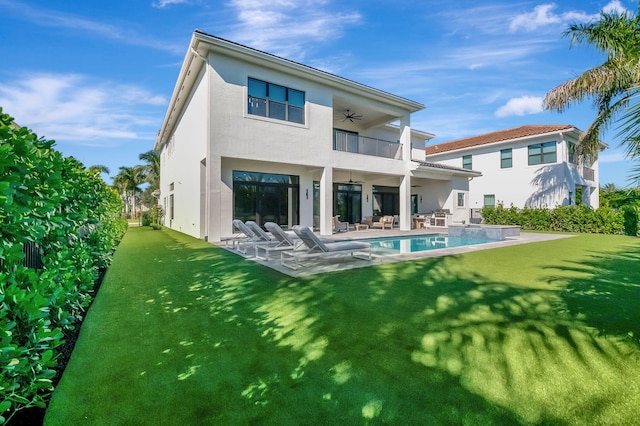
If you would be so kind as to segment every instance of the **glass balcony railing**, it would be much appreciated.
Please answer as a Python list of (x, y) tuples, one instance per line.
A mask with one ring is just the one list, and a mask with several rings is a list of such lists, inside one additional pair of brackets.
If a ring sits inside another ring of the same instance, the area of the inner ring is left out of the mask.
[(334, 140), (333, 149), (339, 151), (355, 153), (402, 160), (402, 151), (400, 143), (362, 136), (355, 133), (335, 130), (334, 133)]

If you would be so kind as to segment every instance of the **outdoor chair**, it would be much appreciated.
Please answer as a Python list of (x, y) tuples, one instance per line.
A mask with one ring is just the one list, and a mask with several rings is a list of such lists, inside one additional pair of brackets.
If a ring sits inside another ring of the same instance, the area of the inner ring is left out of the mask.
[(233, 220), (233, 224), (245, 237), (238, 238), (233, 240), (233, 244), (232, 248), (237, 251), (246, 255), (250, 249), (255, 249), (256, 245), (261, 244), (268, 243), (269, 239), (265, 240), (259, 235), (251, 229), (251, 227), (240, 220), (236, 219), (237, 220)]
[(383, 230), (387, 228), (392, 230), (395, 223), (395, 220), (394, 216), (390, 215), (386, 215), (382, 217), (381, 216), (380, 220), (372, 223), (371, 228), (379, 228), (383, 229)]
[[(264, 225), (271, 234), (278, 242), (276, 245), (260, 245), (256, 246), (256, 257), (268, 260), (272, 252), (281, 252), (291, 250), (295, 250), (304, 247), (302, 240), (292, 231), (284, 231), (281, 226), (273, 222), (266, 222)], [(332, 239), (320, 238), (320, 241), (327, 243), (336, 241)], [(264, 251), (264, 256), (260, 256), (261, 251)]]
[(254, 221), (246, 221), (245, 223), (258, 238), (258, 242), (277, 242), (277, 240), (272, 236), (268, 234)]
[(339, 232), (346, 232), (350, 230), (354, 227), (347, 221), (340, 221), (340, 215), (336, 215), (333, 219), (333, 231), (334, 233)]
[(370, 261), (372, 257), (370, 244), (365, 242), (351, 241), (325, 242), (318, 238), (309, 227), (296, 225), (292, 228), (294, 232), (304, 244), (305, 248), (291, 251), (283, 251), (281, 254), (281, 264), (284, 266), (294, 270), (300, 268), (300, 261), (304, 259), (319, 258), (332, 255), (340, 255), (348, 253), (354, 258), (358, 258)]
[[(271, 233), (276, 242), (275, 244), (261, 245), (256, 245), (256, 257), (268, 260), (272, 252), (280, 252), (289, 250), (293, 250), (302, 245), (302, 241), (294, 234), (292, 235), (284, 230), (277, 224), (273, 222), (266, 222), (264, 225), (267, 230)], [(264, 251), (264, 256), (259, 255), (261, 251)]]
[(257, 240), (257, 236), (239, 219), (234, 219), (232, 222), (234, 229), (238, 231), (236, 234), (231, 237), (226, 237), (223, 239), (226, 243), (227, 247), (231, 242), (232, 249), (236, 250), (236, 245), (242, 242)]

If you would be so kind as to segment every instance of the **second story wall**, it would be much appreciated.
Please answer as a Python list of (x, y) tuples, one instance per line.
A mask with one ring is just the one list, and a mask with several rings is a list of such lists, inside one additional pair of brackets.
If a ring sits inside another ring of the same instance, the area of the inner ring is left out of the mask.
[(481, 172), (482, 176), (473, 179), (470, 183), (470, 208), (481, 208), (487, 205), (503, 203), (507, 206), (512, 204), (517, 207), (553, 207), (575, 203), (576, 194), (585, 191), (585, 203), (597, 206), (597, 190), (594, 198), (593, 187), (597, 188), (597, 181), (586, 181), (582, 176), (582, 171), (573, 163), (571, 145), (577, 141), (558, 134), (527, 138), (525, 140), (497, 143), (426, 156), (428, 161), (434, 161), (452, 166), (470, 168)]

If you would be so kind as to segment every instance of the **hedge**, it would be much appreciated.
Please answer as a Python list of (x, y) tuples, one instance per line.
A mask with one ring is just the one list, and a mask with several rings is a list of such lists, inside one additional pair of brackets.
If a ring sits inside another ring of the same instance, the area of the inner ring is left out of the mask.
[[(64, 337), (82, 317), (90, 301), (90, 293), (100, 271), (108, 266), (112, 253), (126, 230), (126, 220), (121, 219), (122, 203), (118, 194), (104, 183), (97, 172), (87, 171), (83, 165), (72, 157), (65, 157), (53, 148), (55, 142), (41, 139), (29, 129), (15, 125), (12, 118), (0, 109), (0, 412), (0, 424), (5, 422), (19, 410), (31, 407), (44, 407), (53, 389), (52, 383), (60, 347), (64, 342)], [(29, 251), (34, 252), (37, 262), (26, 257)]]
[(554, 209), (540, 208), (526, 208), (520, 209), (513, 206), (506, 208), (501, 203), (496, 207), (484, 207), (481, 212), (484, 222), (488, 224), (511, 225), (518, 225), (524, 230), (569, 232), (636, 235), (638, 231), (638, 214), (636, 210), (629, 211), (625, 210), (615, 210), (609, 207), (601, 207), (597, 209), (592, 209), (582, 205), (576, 206), (559, 206)]

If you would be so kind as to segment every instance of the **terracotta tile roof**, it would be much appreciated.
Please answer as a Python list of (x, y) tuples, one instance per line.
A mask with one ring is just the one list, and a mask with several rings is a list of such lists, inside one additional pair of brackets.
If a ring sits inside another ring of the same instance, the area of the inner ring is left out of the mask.
[(426, 155), (440, 153), (465, 148), (525, 137), (567, 130), (575, 129), (575, 126), (568, 124), (557, 124), (555, 125), (525, 125), (509, 129), (493, 132), (471, 137), (429, 146), (426, 147)]

